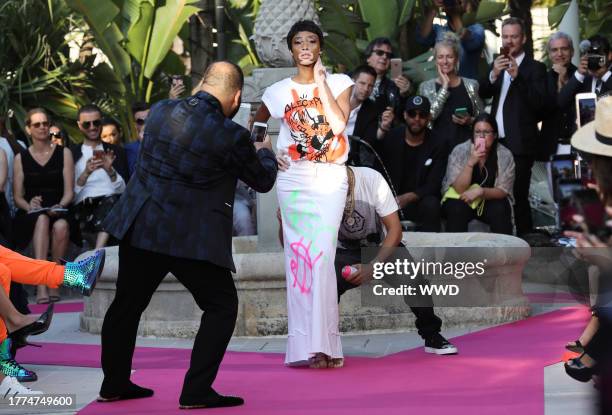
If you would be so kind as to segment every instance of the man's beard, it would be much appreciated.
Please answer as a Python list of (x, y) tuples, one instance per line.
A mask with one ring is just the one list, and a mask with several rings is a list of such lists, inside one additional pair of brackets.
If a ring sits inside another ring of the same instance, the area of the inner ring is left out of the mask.
[(413, 127), (409, 125), (407, 125), (409, 132), (414, 136), (421, 134), (427, 127), (427, 125), (426, 125), (423, 127)]

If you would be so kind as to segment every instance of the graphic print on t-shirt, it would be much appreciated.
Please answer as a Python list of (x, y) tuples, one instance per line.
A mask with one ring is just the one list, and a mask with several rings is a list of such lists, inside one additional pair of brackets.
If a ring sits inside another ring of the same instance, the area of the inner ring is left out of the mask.
[(300, 97), (295, 89), (291, 89), (293, 101), (285, 107), (284, 118), (290, 130), (291, 137), (294, 143), (289, 146), (288, 153), (292, 160), (305, 159), (311, 161), (333, 162), (345, 153), (347, 145), (345, 137), (341, 135), (335, 136), (332, 131), (324, 113), (322, 102), (319, 96), (318, 88), (315, 88), (311, 99), (306, 96)]

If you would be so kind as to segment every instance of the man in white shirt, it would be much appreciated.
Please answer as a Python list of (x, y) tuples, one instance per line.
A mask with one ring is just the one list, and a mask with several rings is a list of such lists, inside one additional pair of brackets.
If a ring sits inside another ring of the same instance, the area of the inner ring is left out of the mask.
[(83, 230), (97, 233), (95, 249), (103, 248), (107, 243), (110, 236), (103, 229), (101, 225), (106, 216), (125, 189), (128, 168), (125, 153), (122, 148), (101, 141), (102, 119), (102, 112), (97, 106), (90, 104), (79, 109), (77, 116), (77, 124), (84, 137), (83, 144), (71, 148), (75, 162), (75, 205), (76, 217)]

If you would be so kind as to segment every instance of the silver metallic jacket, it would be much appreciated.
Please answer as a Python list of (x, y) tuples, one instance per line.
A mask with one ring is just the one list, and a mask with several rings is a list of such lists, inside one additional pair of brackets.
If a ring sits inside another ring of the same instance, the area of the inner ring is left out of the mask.
[[(440, 88), (439, 91), (436, 91), (436, 77), (420, 84), (418, 94), (427, 97), (431, 104), (431, 110), (432, 120), (435, 120), (440, 114), (450, 94), (448, 90)], [(478, 94), (479, 85), (477, 81), (469, 78), (461, 77), (462, 83), (466, 89), (474, 110), (473, 118), (477, 117), (480, 113), (484, 112), (484, 105)]]

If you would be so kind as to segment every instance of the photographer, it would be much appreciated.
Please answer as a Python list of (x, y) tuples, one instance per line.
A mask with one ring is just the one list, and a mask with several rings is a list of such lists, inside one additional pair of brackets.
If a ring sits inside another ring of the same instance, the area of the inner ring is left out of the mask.
[[(577, 254), (587, 262), (596, 265), (600, 273), (600, 280), (598, 298), (593, 313), (599, 317), (600, 326), (590, 341), (584, 347), (584, 353), (579, 357), (568, 361), (565, 365), (566, 373), (574, 379), (584, 382), (589, 381), (594, 374), (602, 374), (600, 389), (602, 393), (601, 413), (610, 413), (611, 379), (610, 352), (612, 348), (612, 299), (611, 295), (612, 277), (612, 254), (610, 249), (612, 241), (605, 229), (597, 228), (590, 224), (598, 221), (587, 216), (575, 218), (589, 232), (567, 232), (565, 235), (576, 238)], [(596, 189), (601, 201), (605, 206), (608, 215), (612, 214), (612, 182), (610, 174), (612, 170), (612, 96), (600, 100), (597, 105), (595, 120), (579, 129), (572, 138), (571, 144), (588, 158), (597, 184)]]
[(600, 35), (596, 35), (586, 40), (581, 42), (580, 45), (581, 58), (580, 63), (574, 74), (561, 89), (558, 94), (557, 103), (559, 107), (564, 108), (570, 106), (574, 111), (572, 119), (576, 117), (574, 105), (575, 94), (592, 92), (600, 96), (612, 90), (612, 73), (609, 69), (610, 61), (610, 44), (607, 39)]

